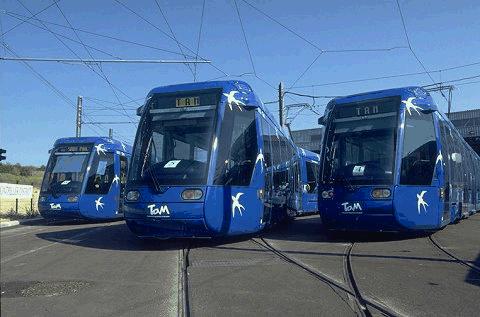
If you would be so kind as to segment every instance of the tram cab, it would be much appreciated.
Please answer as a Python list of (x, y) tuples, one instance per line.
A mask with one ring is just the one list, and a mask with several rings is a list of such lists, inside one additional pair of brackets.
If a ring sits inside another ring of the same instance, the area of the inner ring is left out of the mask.
[(45, 218), (114, 219), (123, 217), (123, 199), (128, 166), (131, 153), (131, 147), (119, 141), (104, 137), (73, 137), (58, 139), (50, 151), (50, 157), (45, 172), (41, 188), (38, 206), (41, 215)]
[(324, 116), (318, 121), (326, 127), (323, 141), (319, 193), (319, 209), (324, 225), (331, 229), (387, 231), (437, 229), (457, 220), (473, 211), (476, 207), (479, 191), (478, 179), (480, 170), (479, 157), (468, 145), (445, 115), (441, 113), (428, 92), (418, 86), (372, 92), (336, 98), (329, 103)]

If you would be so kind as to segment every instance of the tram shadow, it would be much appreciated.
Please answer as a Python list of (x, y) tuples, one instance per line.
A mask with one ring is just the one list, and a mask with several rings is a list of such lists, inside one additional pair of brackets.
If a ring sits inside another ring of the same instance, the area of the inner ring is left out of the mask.
[(72, 219), (68, 218), (62, 219), (63, 218), (53, 219), (48, 219), (39, 217), (38, 219), (33, 219), (26, 222), (22, 222), (20, 226), (27, 227), (31, 227), (54, 226), (62, 226), (75, 225), (94, 224), (98, 224), (111, 223), (116, 222), (123, 221), (123, 219), (99, 219), (95, 220), (83, 219)]
[[(64, 230), (58, 230), (46, 232), (41, 232), (36, 234), (37, 237), (51, 242), (83, 247), (88, 248), (121, 251), (150, 251), (173, 250), (179, 250), (184, 247), (185, 242), (181, 240), (140, 239), (132, 234), (124, 222), (116, 223), (109, 222), (87, 227), (71, 228)], [(92, 224), (90, 221), (88, 224)]]
[(264, 237), (277, 240), (282, 240), (310, 242), (337, 242), (341, 243), (348, 242), (381, 242), (396, 241), (414, 239), (427, 237), (431, 232), (422, 231), (418, 232), (373, 232), (339, 231), (330, 231), (323, 226), (320, 215), (312, 215), (296, 218), (289, 222), (283, 223), (264, 232)]
[(474, 262), (472, 263), (475, 268), (470, 268), (468, 273), (465, 279), (466, 282), (476, 286), (480, 287), (480, 269), (477, 268), (480, 268), (480, 252)]

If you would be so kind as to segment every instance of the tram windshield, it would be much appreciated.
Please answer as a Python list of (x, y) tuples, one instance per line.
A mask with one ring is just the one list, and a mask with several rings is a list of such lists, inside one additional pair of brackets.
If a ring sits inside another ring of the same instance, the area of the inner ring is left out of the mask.
[(328, 127), (327, 138), (327, 152), (324, 164), (323, 181), (328, 182), (338, 182), (350, 185), (393, 184), (396, 139), (396, 133), (398, 125), (398, 100), (389, 98), (352, 105), (342, 105), (334, 112), (334, 116)]
[(90, 154), (91, 146), (87, 145), (70, 145), (66, 146), (59, 146), (53, 150), (49, 161), (47, 165), (41, 189), (41, 194), (79, 194), (82, 188), (83, 180), (85, 176)]
[(215, 111), (219, 97), (217, 92), (201, 92), (184, 95), (164, 95), (154, 96), (142, 119), (137, 136), (130, 175), (130, 180), (134, 182), (149, 182), (156, 188), (166, 185), (199, 185), (206, 184), (208, 171), (208, 166), (215, 122)]

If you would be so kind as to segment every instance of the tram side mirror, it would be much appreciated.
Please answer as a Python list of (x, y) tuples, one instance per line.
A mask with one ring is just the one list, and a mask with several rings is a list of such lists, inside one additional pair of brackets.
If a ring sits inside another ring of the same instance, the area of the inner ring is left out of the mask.
[(318, 124), (321, 125), (325, 125), (325, 116), (321, 116), (318, 120)]
[(451, 156), (452, 160), (457, 163), (461, 163), (462, 161), (462, 157), (461, 153), (452, 153)]
[(138, 116), (142, 116), (142, 115), (144, 111), (145, 105), (143, 105), (139, 107), (136, 109), (136, 115)]

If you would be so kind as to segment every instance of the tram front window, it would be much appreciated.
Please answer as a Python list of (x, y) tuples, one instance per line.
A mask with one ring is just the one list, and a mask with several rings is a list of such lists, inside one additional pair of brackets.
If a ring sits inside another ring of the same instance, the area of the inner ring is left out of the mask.
[(89, 152), (68, 153), (66, 152), (54, 151), (47, 166), (41, 190), (41, 194), (79, 194), (81, 190), (90, 154)]
[(150, 182), (156, 187), (166, 185), (201, 185), (206, 184), (208, 169), (208, 160), (210, 152), (214, 127), (214, 110), (196, 112), (188, 119), (173, 119), (166, 116), (156, 116), (148, 115), (143, 118), (137, 138), (130, 177), (131, 181)]
[(344, 182), (348, 184), (362, 185), (379, 184), (393, 184), (393, 179), (395, 146), (396, 142), (397, 116), (396, 111), (379, 115), (366, 116), (361, 119), (357, 117), (336, 119), (332, 122), (329, 129), (327, 145), (328, 149), (327, 158), (325, 164), (323, 177), (324, 181)]

